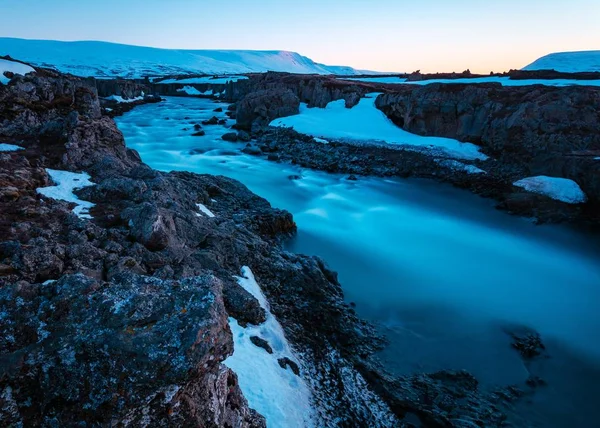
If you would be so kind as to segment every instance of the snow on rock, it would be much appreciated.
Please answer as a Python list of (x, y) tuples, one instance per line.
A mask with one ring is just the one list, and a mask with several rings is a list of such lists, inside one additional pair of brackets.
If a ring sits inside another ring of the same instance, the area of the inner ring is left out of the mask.
[(593, 51), (560, 52), (549, 54), (540, 58), (523, 68), (523, 70), (549, 70), (553, 69), (560, 72), (600, 72), (600, 49)]
[(115, 101), (119, 103), (129, 103), (143, 100), (145, 95), (142, 91), (142, 95), (132, 98), (129, 99), (125, 99), (118, 95), (112, 95), (108, 97), (106, 97), (106, 100), (110, 100)]
[(329, 144), (329, 142), (328, 140), (316, 137), (313, 137), (313, 140), (318, 143), (325, 144)]
[(61, 71), (80, 76), (137, 78), (189, 74), (221, 75), (273, 71), (307, 74), (336, 74), (353, 75), (365, 73), (349, 67), (329, 66), (317, 63), (310, 59), (295, 52), (281, 51), (227, 50), (197, 50), (163, 49), (95, 41), (80, 41), (70, 42), (47, 40), (31, 40), (12, 38), (0, 38), (0, 53), (7, 54), (39, 66), (53, 67)]
[[(198, 203), (196, 204), (200, 211), (206, 215), (207, 216), (211, 218), (215, 217), (215, 215), (204, 205), (200, 203)], [(199, 216), (200, 216), (200, 214), (196, 214)]]
[(526, 177), (512, 184), (531, 192), (544, 195), (556, 200), (571, 204), (576, 204), (586, 202), (587, 198), (585, 194), (581, 189), (577, 183), (572, 180), (563, 178), (543, 176)]
[(485, 174), (487, 172), (473, 165), (468, 165), (458, 161), (449, 159), (443, 160), (439, 159), (435, 161), (440, 165), (451, 169), (457, 171), (463, 171), (472, 174)]
[[(298, 363), (279, 323), (271, 312), (267, 301), (249, 268), (242, 267), (242, 277), (237, 277), (238, 283), (257, 299), (266, 312), (266, 320), (262, 325), (241, 327), (235, 319), (229, 318), (229, 324), (233, 334), (234, 346), (234, 353), (223, 362), (237, 374), (240, 387), (250, 406), (264, 416), (269, 428), (290, 427), (314, 427), (314, 413), (311, 406), (311, 393), (305, 381), (288, 367), (283, 369), (277, 360), (286, 357)], [(267, 341), (273, 350), (272, 354), (250, 342), (251, 336), (257, 336)]]
[(36, 72), (33, 68), (25, 64), (18, 62), (4, 59), (0, 59), (0, 84), (7, 85), (11, 79), (3, 75), (6, 72), (11, 72), (17, 74), (24, 75), (31, 72)]
[(0, 143), (0, 152), (7, 152), (14, 151), (23, 150), (23, 148), (19, 146), (10, 144), (2, 143)]
[(226, 84), (230, 82), (236, 82), (239, 80), (246, 80), (249, 78), (246, 76), (232, 75), (233, 76), (210, 77), (210, 76), (190, 78), (177, 80), (178, 79), (166, 79), (155, 83), (162, 84), (171, 84), (175, 83), (184, 84)]
[(78, 189), (94, 185), (90, 180), (90, 176), (86, 173), (75, 173), (67, 171), (56, 170), (50, 169), (46, 169), (48, 174), (56, 185), (48, 187), (40, 188), (36, 189), (38, 193), (50, 198), (69, 202), (77, 204), (73, 211), (78, 217), (90, 219), (89, 209), (96, 204), (79, 199), (73, 192)]
[(418, 81), (406, 81), (406, 79), (392, 78), (342, 78), (346, 80), (361, 81), (375, 83), (402, 84), (421, 85), (425, 85), (437, 83), (448, 84), (472, 84), (495, 83), (499, 83), (504, 86), (528, 86), (535, 85), (556, 86), (560, 87), (569, 86), (600, 86), (600, 80), (586, 80), (564, 79), (525, 79), (513, 80), (508, 77), (488, 76), (490, 77), (468, 78), (446, 79), (434, 79)]
[(379, 142), (416, 147), (427, 150), (442, 152), (448, 156), (464, 159), (486, 159), (485, 155), (481, 153), (476, 145), (469, 143), (462, 143), (454, 139), (438, 137), (425, 137), (410, 133), (395, 125), (385, 114), (375, 107), (375, 99), (377, 94), (370, 94), (365, 98), (361, 99), (357, 105), (350, 109), (346, 108), (344, 100), (330, 102), (324, 109), (318, 108), (308, 108), (306, 104), (300, 104), (300, 114), (277, 119), (271, 122), (270, 126), (285, 127), (292, 127), (298, 132), (319, 137), (354, 141)]
[(177, 92), (183, 92), (189, 95), (200, 95), (201, 93), (199, 90), (191, 86), (187, 86), (187, 85), (182, 88), (177, 89)]

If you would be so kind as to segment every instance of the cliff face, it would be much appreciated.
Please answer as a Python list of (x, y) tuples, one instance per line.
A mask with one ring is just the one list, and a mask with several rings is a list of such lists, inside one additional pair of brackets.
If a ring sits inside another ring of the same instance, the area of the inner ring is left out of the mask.
[(376, 101), (376, 106), (398, 125), (407, 131), (421, 135), (448, 137), (481, 145), (486, 153), (506, 164), (518, 165), (528, 170), (531, 175), (554, 175), (573, 179), (580, 184), (591, 200), (600, 201), (600, 182), (595, 178), (599, 171), (599, 163), (593, 157), (600, 155), (600, 90), (590, 87), (573, 87), (557, 88), (544, 86), (520, 87), (503, 87), (495, 84), (477, 85), (450, 85), (432, 84), (418, 87), (403, 87), (395, 93), (381, 94)]
[[(194, 202), (210, 203), (206, 189), (216, 184), (188, 180), (188, 192), (184, 191), (179, 178), (158, 174), (141, 163), (136, 153), (125, 148), (123, 138), (111, 119), (101, 116), (96, 90), (89, 81), (41, 71), (38, 75), (15, 77), (9, 86), (0, 86), (0, 135), (3, 140), (21, 145), (26, 150), (0, 153), (0, 329), (0, 421), (18, 425), (128, 424), (220, 426), (264, 426), (264, 419), (249, 407), (239, 388), (236, 375), (220, 363), (234, 351), (225, 307), (255, 307), (258, 303), (229, 279), (226, 285), (200, 259), (199, 252), (208, 260), (207, 246), (198, 244), (225, 232), (195, 214)], [(71, 213), (72, 204), (49, 198), (42, 199), (35, 189), (52, 185), (47, 168), (89, 172), (96, 185), (88, 189), (84, 199), (94, 201), (94, 221), (82, 220)], [(265, 202), (262, 207), (265, 216), (289, 218), (287, 213), (272, 212)], [(186, 193), (188, 200), (171, 198)], [(226, 303), (223, 295), (233, 296)], [(187, 244), (197, 250), (185, 250)]]
[(262, 75), (253, 76), (246, 95), (240, 99), (236, 106), (236, 114), (237, 126), (242, 129), (257, 131), (265, 128), (273, 120), (279, 118), (297, 114), (300, 102), (305, 103), (310, 107), (317, 107), (324, 108), (329, 102), (344, 99), (347, 107), (351, 108), (357, 104), (362, 96), (374, 90), (375, 86), (358, 82), (356, 84), (346, 81), (341, 81), (334, 78), (317, 76), (290, 75), (279, 73), (266, 73)]

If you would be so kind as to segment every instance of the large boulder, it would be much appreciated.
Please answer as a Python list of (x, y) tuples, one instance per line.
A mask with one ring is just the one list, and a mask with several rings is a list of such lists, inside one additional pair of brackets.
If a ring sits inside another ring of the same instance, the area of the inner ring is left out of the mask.
[(213, 277), (207, 276), (171, 281), (134, 275), (120, 275), (108, 284), (80, 275), (68, 275), (51, 284), (31, 284), (22, 282), (0, 289), (0, 300), (3, 310), (0, 319), (0, 418), (9, 425), (39, 426), (110, 425), (147, 424), (157, 426), (182, 423), (200, 426), (262, 426), (265, 421), (249, 408), (238, 387), (236, 376), (219, 363), (234, 351), (221, 294), (221, 283)]

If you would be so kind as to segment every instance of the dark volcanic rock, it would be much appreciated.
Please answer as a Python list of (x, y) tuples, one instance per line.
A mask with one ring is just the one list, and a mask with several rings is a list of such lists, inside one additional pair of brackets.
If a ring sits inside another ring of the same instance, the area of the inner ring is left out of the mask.
[(192, 134), (192, 136), (205, 136), (206, 134), (204, 130), (200, 130)]
[(300, 370), (298, 366), (295, 362), (291, 360), (288, 357), (284, 357), (277, 360), (280, 366), (285, 370), (288, 366), (292, 371), (292, 372), (298, 376), (300, 375)]
[(238, 139), (237, 134), (238, 133), (232, 132), (223, 134), (221, 138), (226, 141), (233, 142), (237, 142)]
[[(255, 413), (235, 403), (242, 398), (234, 376), (218, 362), (232, 352), (232, 343), (227, 331), (227, 318), (221, 298), (219, 281), (211, 277), (199, 277), (177, 281), (163, 281), (155, 278), (132, 275), (121, 276), (110, 283), (103, 283), (81, 275), (71, 275), (47, 285), (22, 283), (0, 289), (0, 300), (5, 316), (0, 321), (0, 366), (3, 372), (0, 381), (4, 405), (0, 407), (0, 414), (4, 422), (28, 425), (43, 425), (50, 418), (60, 425), (72, 425), (84, 421), (93, 421), (98, 424), (139, 424), (144, 418), (147, 423), (160, 425), (182, 421), (199, 425), (211, 420), (217, 425), (226, 424), (259, 425), (262, 421)], [(209, 398), (214, 405), (214, 410), (200, 403)]]
[(515, 165), (524, 170), (524, 176), (547, 175), (573, 179), (580, 185), (593, 204), (600, 204), (600, 182), (597, 178), (600, 168), (600, 164), (593, 159), (600, 154), (600, 120), (597, 107), (600, 103), (600, 88), (575, 86), (561, 88), (540, 85), (525, 87), (503, 87), (498, 84), (472, 85), (453, 85), (431, 84), (426, 86), (404, 87), (397, 92), (380, 95), (376, 101), (377, 107), (399, 126), (408, 131), (421, 135), (448, 137), (481, 145), (487, 153), (508, 165)]
[(253, 92), (237, 103), (236, 108), (236, 120), (237, 126), (241, 129), (254, 131), (262, 128), (266, 126), (273, 120), (277, 118), (298, 114), (300, 102), (299, 98), (290, 90), (282, 89), (284, 90), (268, 90)]
[(205, 125), (215, 125), (219, 124), (219, 119), (215, 116), (213, 116), (213, 117), (207, 120), (202, 121), (202, 124)]
[(255, 336), (250, 336), (250, 340), (254, 345), (263, 349), (268, 353), (272, 355), (273, 351), (271, 347), (267, 341), (259, 337)]

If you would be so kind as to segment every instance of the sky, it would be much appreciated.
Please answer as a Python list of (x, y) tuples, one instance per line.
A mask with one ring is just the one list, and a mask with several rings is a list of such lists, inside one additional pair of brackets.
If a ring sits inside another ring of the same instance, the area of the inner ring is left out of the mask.
[(521, 68), (548, 53), (561, 51), (600, 50), (600, 0), (362, 0), (107, 0), (0, 0), (0, 37), (65, 40), (98, 40), (162, 48), (287, 50), (298, 52), (316, 61), (330, 65), (346, 65), (361, 69), (404, 72), (442, 72), (470, 70), (481, 73)]

